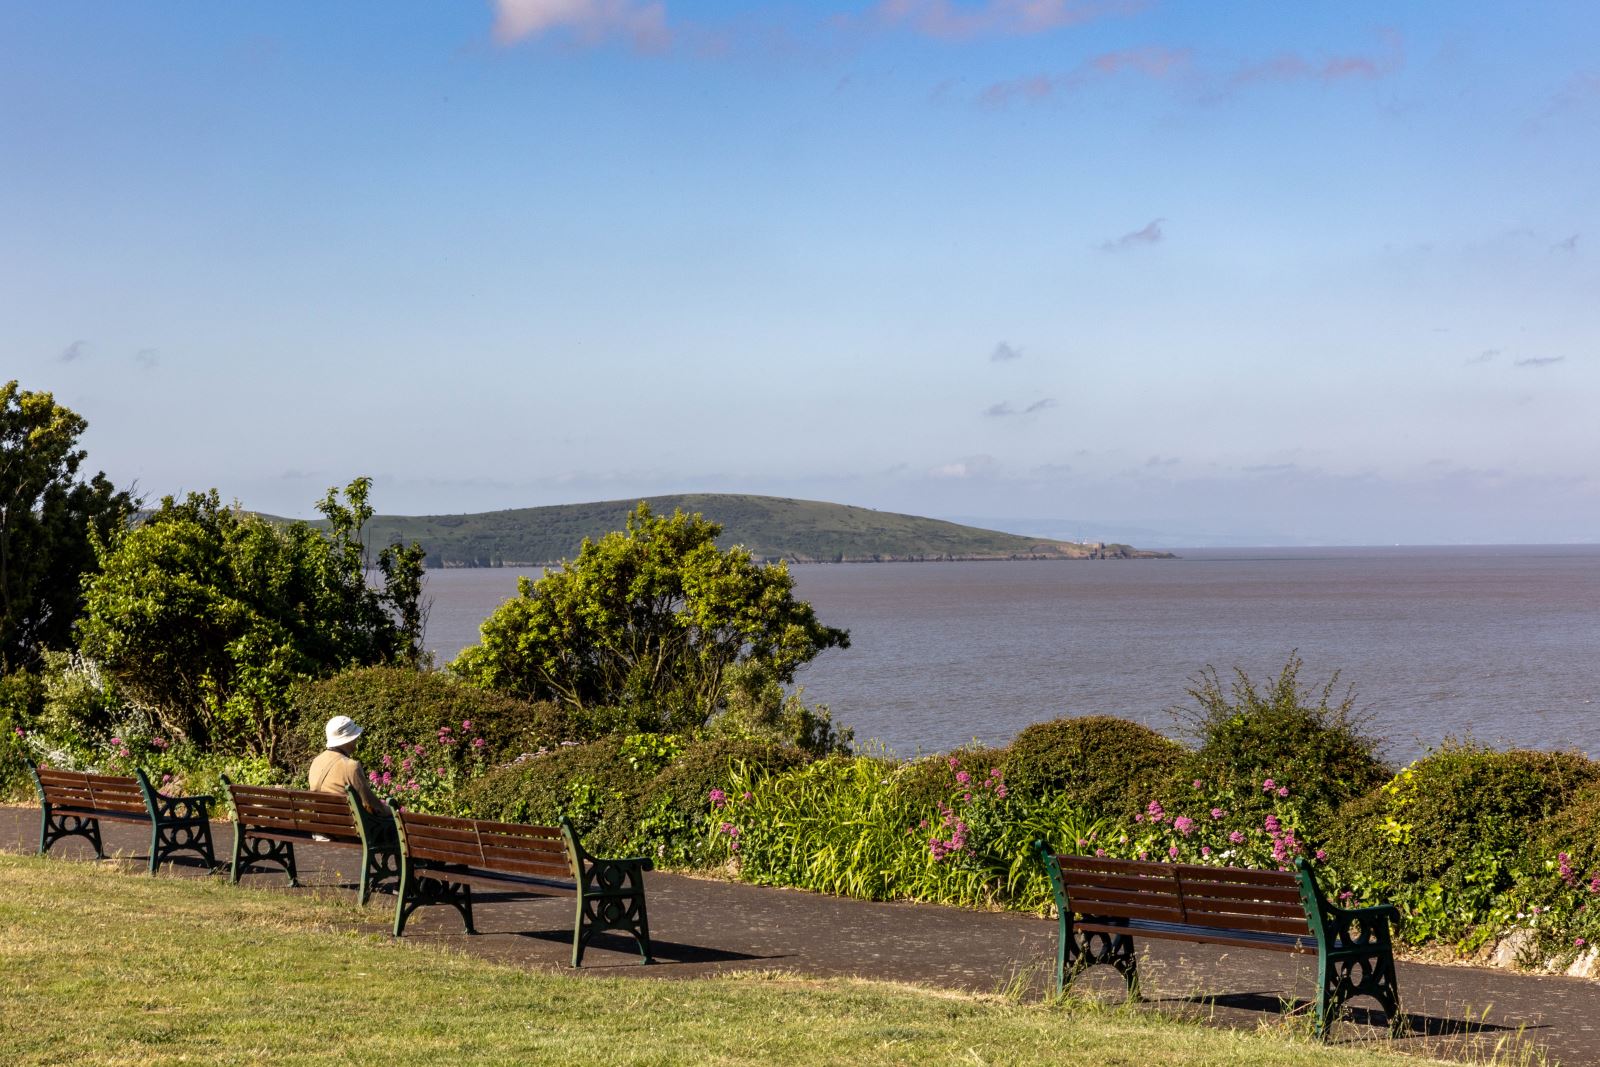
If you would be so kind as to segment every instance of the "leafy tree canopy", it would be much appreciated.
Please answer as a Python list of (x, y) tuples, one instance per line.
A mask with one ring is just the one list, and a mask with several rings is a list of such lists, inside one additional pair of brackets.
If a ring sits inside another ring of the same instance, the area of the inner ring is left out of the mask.
[(778, 683), (792, 682), (796, 671), (825, 649), (849, 646), (848, 632), (821, 624), (810, 605), (793, 597), (793, 580), (784, 564), (761, 566), (741, 547), (721, 551), (714, 542), (722, 527), (698, 515), (655, 516), (642, 501), (627, 520), (626, 530), (584, 542), (576, 559), (534, 581), (521, 579), (518, 596), (502, 604), (482, 625), (480, 644), (464, 650), (450, 668), (471, 682), (533, 700), (557, 699), (580, 709), (610, 706), (638, 709), (665, 729), (696, 730), (725, 708), (735, 675), (748, 687), (755, 676)]
[(99, 546), (101, 571), (88, 583), (86, 612), (81, 628), (81, 649), (116, 679), (125, 695), (149, 710), (174, 735), (208, 749), (273, 756), (292, 725), (290, 690), (296, 680), (323, 677), (352, 666), (418, 662), (421, 627), (421, 547), (392, 545), (379, 555), (384, 589), (369, 587), (360, 530), (373, 511), (367, 503), (370, 480), (358, 477), (340, 496), (332, 489), (318, 507), (332, 528), (327, 535), (300, 521), (281, 526), (220, 503), (217, 492), (164, 498), (159, 509), (123, 535)]
[(108, 537), (125, 523), (135, 506), (128, 493), (115, 490), (102, 472), (82, 480), (78, 473), (86, 454), (76, 443), (88, 425), (82, 417), (55, 402), (51, 393), (24, 391), (14, 379), (0, 386), (0, 674), (16, 669), (37, 667), (43, 650), (67, 648), (83, 604), (81, 577), (97, 566), (91, 537)]

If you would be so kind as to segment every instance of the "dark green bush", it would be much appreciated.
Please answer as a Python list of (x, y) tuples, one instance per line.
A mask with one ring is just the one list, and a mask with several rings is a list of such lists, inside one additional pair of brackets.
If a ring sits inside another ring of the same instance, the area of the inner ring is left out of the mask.
[[(963, 791), (953, 775), (959, 770), (964, 770), (979, 781), (987, 779), (992, 769), (1001, 769), (1003, 774), (1012, 751), (1008, 748), (994, 748), (983, 746), (973, 746), (948, 753), (930, 756), (900, 765), (895, 775), (898, 792), (915, 811), (931, 816), (938, 811), (941, 804), (950, 804)], [(958, 767), (951, 767), (951, 759), (958, 761)]]
[(461, 808), (464, 815), (501, 821), (554, 825), (562, 816), (570, 819), (592, 852), (618, 854), (634, 843), (634, 829), (641, 815), (641, 797), (654, 774), (635, 765), (622, 736), (614, 735), (581, 745), (565, 746), (497, 768), (469, 784), (462, 793)]
[(334, 715), (349, 715), (364, 729), (356, 754), (369, 766), (403, 746), (434, 740), (443, 726), (459, 732), (463, 722), (472, 722), (472, 732), (484, 738), (494, 758), (504, 760), (569, 740), (582, 741), (594, 736), (567, 709), (552, 703), (532, 703), (465, 684), (444, 673), (397, 667), (374, 667), (351, 670), (324, 680), (299, 684), (292, 693), (297, 720), (292, 742), (281, 754), (279, 761), (290, 772), (303, 773), (310, 760), (324, 748), (324, 726)]
[(1226, 688), (1214, 668), (1207, 667), (1192, 679), (1188, 690), (1198, 707), (1173, 709), (1199, 747), (1185, 762), (1184, 776), (1234, 791), (1240, 802), (1256, 802), (1265, 779), (1293, 792), (1310, 823), (1300, 828), (1315, 838), (1335, 811), (1388, 780), (1392, 772), (1376, 755), (1377, 739), (1364, 732), (1365, 719), (1355, 711), (1353, 691), (1336, 698), (1337, 672), (1319, 690), (1300, 685), (1298, 675), (1303, 662), (1293, 653), (1278, 677), (1260, 688), (1240, 669)]
[(1065, 718), (1032, 725), (1019, 732), (1003, 769), (1009, 789), (1033, 800), (1059, 794), (1095, 816), (1128, 816), (1143, 809), (1148, 802), (1167, 793), (1186, 751), (1181, 745), (1140, 724), (1108, 716)]
[(1530, 858), (1536, 863), (1555, 859), (1560, 853), (1566, 853), (1573, 868), (1585, 873), (1600, 870), (1600, 782), (1587, 786), (1575, 794), (1569, 802), (1537, 828)]
[(1402, 771), (1391, 782), (1347, 805), (1330, 824), (1323, 838), (1338, 872), (1369, 896), (1394, 901), (1407, 911), (1406, 937), (1414, 942), (1436, 937), (1458, 939), (1496, 918), (1497, 898), (1510, 888), (1536, 829), (1600, 779), (1600, 764), (1571, 752), (1495, 751), (1472, 744), (1451, 743)]

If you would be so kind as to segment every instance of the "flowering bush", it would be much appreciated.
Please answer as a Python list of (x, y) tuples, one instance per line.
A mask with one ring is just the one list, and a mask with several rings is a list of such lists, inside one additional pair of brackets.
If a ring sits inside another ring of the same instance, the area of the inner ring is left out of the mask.
[(711, 854), (732, 865), (746, 881), (794, 886), (870, 899), (902, 899), (985, 907), (1001, 903), (1040, 910), (1051, 901), (1049, 886), (1031, 851), (1033, 839), (1097, 841), (1105, 824), (1090, 822), (1058, 798), (1040, 803), (1021, 798), (1008, 786), (1002, 769), (982, 762), (969, 766), (961, 753), (939, 758), (947, 792), (930, 803), (921, 797), (929, 767), (864, 756), (828, 759), (788, 773), (759, 778), (736, 774), (730, 789), (707, 798), (720, 814), (709, 835)]
[(490, 765), (487, 741), (474, 730), (473, 720), (462, 720), (458, 726), (440, 726), (431, 740), (408, 745), (380, 756), (375, 766), (368, 769), (369, 782), (379, 796), (397, 808), (431, 814), (454, 814), (458, 809), (461, 792), (466, 783), (481, 776)]
[(1577, 754), (1494, 750), (1470, 743), (1449, 743), (1403, 770), (1383, 786), (1347, 806), (1329, 826), (1326, 845), (1342, 872), (1371, 896), (1398, 904), (1406, 916), (1401, 936), (1414, 943), (1443, 938), (1471, 948), (1515, 921), (1515, 914), (1538, 902), (1526, 891), (1511, 893), (1520, 880), (1531, 886), (1542, 877), (1545, 860), (1554, 865), (1555, 846), (1536, 858), (1528, 850), (1543, 821), (1561, 811), (1576, 795), (1600, 779), (1600, 766)]
[(1241, 789), (1229, 783), (1195, 779), (1186, 785), (1180, 800), (1165, 804), (1153, 799), (1129, 821), (1117, 825), (1095, 849), (1095, 855), (1157, 861), (1289, 870), (1297, 857), (1319, 864), (1327, 860), (1327, 854), (1306, 840), (1306, 805), (1299, 792), (1283, 779), (1268, 776)]

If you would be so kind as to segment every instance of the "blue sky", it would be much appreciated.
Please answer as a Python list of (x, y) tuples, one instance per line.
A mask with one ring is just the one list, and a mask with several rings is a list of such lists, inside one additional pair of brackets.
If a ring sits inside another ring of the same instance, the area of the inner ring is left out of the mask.
[(1307, 543), (1600, 540), (1600, 65), (1594, 4), (1226, 4), (996, 0), (770, 5), (600, 0), (503, 0), (486, 4), (4, 5), (0, 14), (0, 369), (86, 415), (92, 463), (151, 494), (214, 486), (254, 508), (303, 515), (327, 486), (370, 473), (383, 512), (465, 511), (682, 491), (755, 491), (1105, 535)]

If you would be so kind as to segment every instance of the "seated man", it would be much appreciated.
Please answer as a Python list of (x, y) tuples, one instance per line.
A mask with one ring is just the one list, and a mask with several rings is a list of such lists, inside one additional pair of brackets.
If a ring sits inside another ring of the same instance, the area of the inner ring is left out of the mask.
[(387, 805), (372, 791), (366, 771), (351, 753), (363, 730), (349, 716), (338, 715), (329, 720), (325, 728), (327, 749), (315, 758), (309, 770), (309, 787), (311, 791), (334, 793), (342, 796), (347, 785), (354, 789), (363, 807), (372, 812), (387, 811)]

